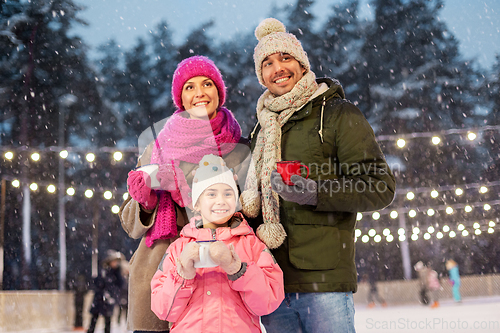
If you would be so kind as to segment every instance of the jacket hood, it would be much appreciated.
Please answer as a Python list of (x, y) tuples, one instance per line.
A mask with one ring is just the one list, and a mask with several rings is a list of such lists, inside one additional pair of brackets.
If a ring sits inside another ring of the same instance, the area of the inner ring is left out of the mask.
[(239, 211), (233, 215), (230, 227), (223, 227), (215, 229), (203, 228), (199, 228), (196, 226), (197, 222), (194, 218), (183, 228), (180, 234), (180, 237), (191, 238), (195, 239), (197, 241), (202, 241), (217, 240), (222, 241), (230, 239), (236, 236), (242, 236), (247, 235), (254, 234), (252, 229)]
[(338, 80), (325, 77), (326, 78), (319, 78), (316, 80), (318, 84), (324, 83), (328, 85), (329, 89), (324, 93), (316, 98), (324, 96), (328, 99), (331, 97), (337, 97), (343, 99), (345, 99), (345, 94), (342, 86)]

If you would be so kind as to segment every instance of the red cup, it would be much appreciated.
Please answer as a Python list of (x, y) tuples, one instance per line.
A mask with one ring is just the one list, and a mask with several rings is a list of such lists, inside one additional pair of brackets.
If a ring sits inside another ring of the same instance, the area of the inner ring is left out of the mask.
[(302, 167), (306, 168), (307, 172), (307, 174), (305, 178), (308, 178), (309, 174), (309, 168), (305, 165), (300, 163), (302, 162), (299, 161), (281, 161), (277, 162), (277, 170), (280, 174), (282, 178), (284, 183), (290, 186), (294, 186), (294, 183), (290, 181), (291, 176), (294, 175), (301, 175), (301, 169)]

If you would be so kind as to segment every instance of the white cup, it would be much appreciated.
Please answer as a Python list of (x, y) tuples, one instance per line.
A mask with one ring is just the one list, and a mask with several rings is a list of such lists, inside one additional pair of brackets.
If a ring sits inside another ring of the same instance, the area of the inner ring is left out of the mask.
[(135, 169), (137, 171), (142, 171), (148, 174), (150, 178), (151, 182), (150, 187), (152, 189), (161, 189), (161, 186), (159, 181), (157, 180), (156, 175), (160, 166), (157, 164), (146, 164), (148, 165), (141, 166)]
[(198, 241), (199, 247), (199, 253), (200, 261), (195, 262), (194, 267), (197, 268), (203, 268), (214, 267), (219, 266), (215, 263), (214, 263), (209, 253), (209, 248), (210, 244), (215, 241)]

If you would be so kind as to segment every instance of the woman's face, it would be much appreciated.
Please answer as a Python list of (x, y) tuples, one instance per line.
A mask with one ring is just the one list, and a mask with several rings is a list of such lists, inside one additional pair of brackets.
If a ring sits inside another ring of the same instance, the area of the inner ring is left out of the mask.
[(182, 104), (184, 108), (189, 114), (191, 119), (208, 119), (212, 119), (216, 116), (219, 103), (218, 89), (210, 78), (203, 76), (196, 76), (186, 81), (183, 86), (182, 93)]

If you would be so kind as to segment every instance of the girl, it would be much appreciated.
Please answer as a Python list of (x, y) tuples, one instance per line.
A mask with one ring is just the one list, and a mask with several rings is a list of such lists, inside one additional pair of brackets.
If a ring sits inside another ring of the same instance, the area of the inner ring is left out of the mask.
[(452, 289), (454, 301), (457, 303), (461, 303), (460, 282), (460, 277), (458, 265), (453, 259), (449, 259), (446, 263), (446, 268), (449, 272), (449, 278), (452, 285)]
[(200, 56), (193, 56), (182, 61), (174, 72), (172, 86), (172, 98), (178, 109), (174, 112), (158, 135), (158, 139), (147, 147), (139, 159), (138, 166), (154, 163), (160, 164), (156, 177), (162, 186), (160, 190), (151, 190), (151, 180), (145, 172), (134, 170), (129, 173), (127, 183), (130, 196), (122, 205), (119, 215), (124, 229), (130, 237), (142, 240), (130, 261), (128, 329), (135, 332), (168, 332), (168, 322), (158, 319), (151, 309), (151, 296), (150, 282), (167, 248), (181, 230), (189, 221), (185, 207), (190, 207), (191, 200), (187, 195), (192, 178), (191, 172), (205, 154), (211, 153), (224, 157), (229, 166), (243, 178), (248, 166), (244, 159), (250, 156), (248, 142), (241, 138), (241, 129), (231, 111), (223, 107), (225, 100), (225, 85), (219, 70), (210, 59)]
[[(237, 187), (232, 174), (221, 158), (214, 155), (207, 155), (201, 160), (193, 180), (192, 195), (195, 209), (201, 216), (194, 216), (189, 224), (184, 227), (179, 238), (169, 247), (151, 282), (152, 296), (151, 308), (158, 318), (174, 322), (170, 332), (261, 332), (259, 317), (273, 312), (284, 298), (283, 274), (267, 247), (258, 239), (241, 214), (235, 211), (238, 205)], [(210, 242), (208, 253), (216, 267), (196, 268), (200, 262), (200, 242)]]

